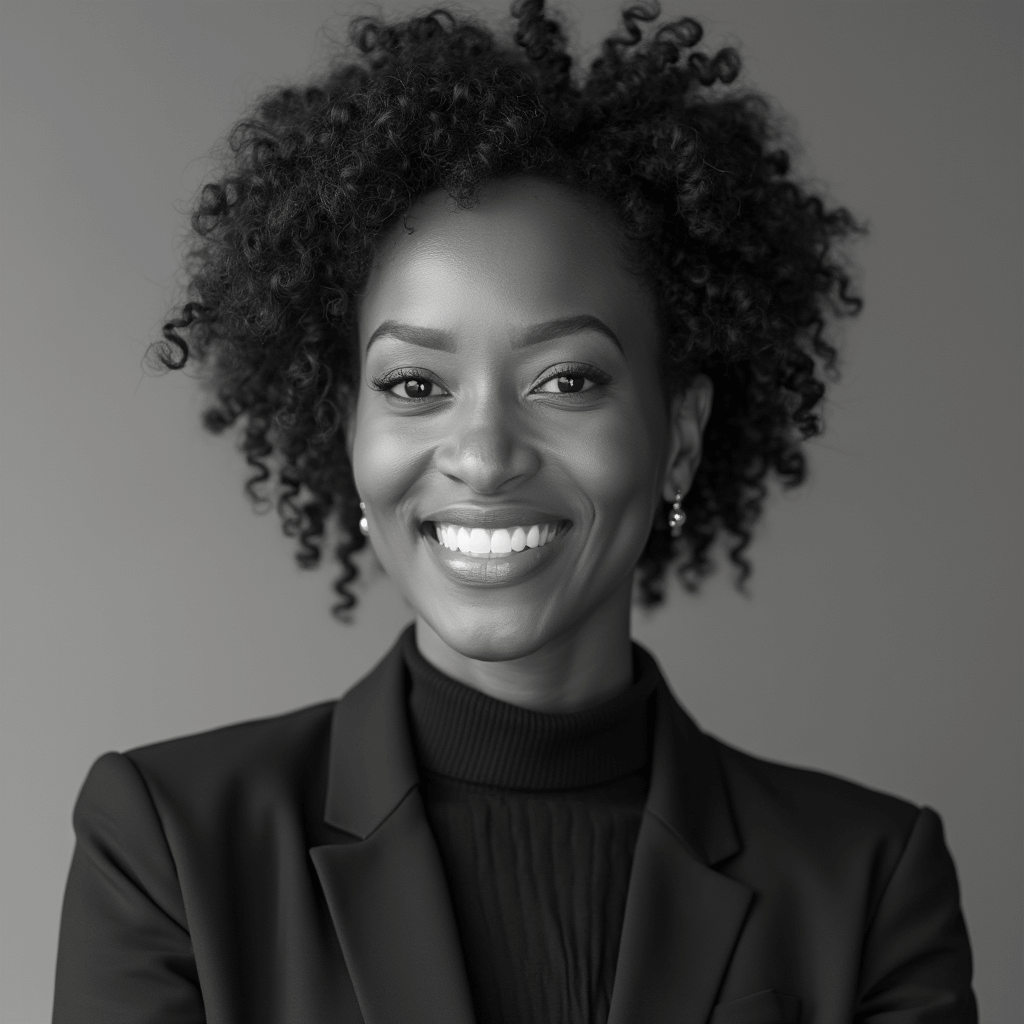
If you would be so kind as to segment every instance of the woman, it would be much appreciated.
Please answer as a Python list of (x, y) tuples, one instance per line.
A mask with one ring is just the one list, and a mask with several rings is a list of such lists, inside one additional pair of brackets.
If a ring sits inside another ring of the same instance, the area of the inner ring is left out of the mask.
[(643, 35), (658, 10), (630, 7), (583, 82), (574, 79), (562, 32), (537, 0), (514, 4), (515, 44), (445, 10), (394, 24), (360, 18), (351, 31), (360, 55), (307, 88), (274, 90), (233, 132), (224, 176), (204, 188), (193, 216), (189, 301), (165, 330), (164, 366), (203, 366), (214, 401), (205, 422), (215, 432), (240, 423), (254, 501), (275, 472), (285, 532), (298, 538), (300, 565), (316, 565), (329, 531), (337, 531), (339, 617), (351, 620), (357, 553), (368, 543), (416, 613), (383, 662), (338, 701), (98, 759), (74, 810), (78, 841), (67, 888), (57, 969), (55, 1021), (270, 1022), (712, 1021), (716, 1024), (974, 1022), (970, 954), (953, 867), (936, 813), (832, 777), (757, 760), (703, 734), (676, 701), (650, 654), (630, 641), (630, 601), (658, 604), (671, 562), (690, 591), (714, 568), (708, 549), (727, 533), (741, 585), (769, 471), (796, 486), (836, 351), (825, 335), (830, 319), (859, 309), (838, 250), (860, 226), (794, 180), (769, 107), (757, 94), (728, 89), (740, 70), (735, 51), (699, 52), (700, 26), (686, 18)]

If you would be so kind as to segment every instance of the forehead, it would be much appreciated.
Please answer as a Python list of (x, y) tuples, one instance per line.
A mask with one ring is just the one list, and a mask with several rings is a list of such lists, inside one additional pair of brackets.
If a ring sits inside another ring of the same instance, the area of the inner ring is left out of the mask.
[(418, 201), (383, 241), (364, 293), (360, 319), (367, 332), (374, 330), (371, 320), (395, 316), (401, 308), (416, 309), (421, 316), (512, 314), (519, 310), (531, 317), (586, 313), (618, 319), (649, 305), (643, 285), (625, 269), (614, 212), (595, 201), (575, 194), (566, 187), (540, 179), (521, 177), (487, 183), (474, 207), (461, 210), (445, 192), (434, 192)]

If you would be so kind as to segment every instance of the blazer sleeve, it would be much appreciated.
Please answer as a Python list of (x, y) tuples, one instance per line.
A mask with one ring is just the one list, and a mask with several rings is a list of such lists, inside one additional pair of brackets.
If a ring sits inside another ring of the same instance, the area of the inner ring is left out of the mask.
[(89, 772), (74, 808), (73, 819), (77, 839), (65, 892), (59, 937), (53, 1017), (54, 1024), (203, 1024), (205, 1015), (177, 872), (160, 819), (142, 776), (128, 757), (111, 752), (98, 759)]
[(971, 985), (972, 961), (954, 864), (945, 843), (940, 817), (928, 807), (920, 809), (902, 854), (884, 888), (867, 931), (862, 961), (860, 995), (855, 1020), (857, 1024), (977, 1024), (977, 1007)]

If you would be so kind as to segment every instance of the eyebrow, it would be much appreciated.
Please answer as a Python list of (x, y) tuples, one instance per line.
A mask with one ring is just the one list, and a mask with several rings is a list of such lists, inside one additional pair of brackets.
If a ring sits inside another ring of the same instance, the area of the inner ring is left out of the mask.
[[(624, 354), (623, 347), (614, 332), (599, 319), (588, 314), (580, 314), (546, 321), (532, 325), (516, 343), (515, 347), (527, 347), (585, 331), (592, 331), (604, 335)], [(392, 320), (384, 320), (372, 333), (367, 344), (367, 351), (377, 338), (387, 335), (418, 346), (445, 351), (453, 351), (454, 339), (450, 333), (441, 329), (411, 325)]]

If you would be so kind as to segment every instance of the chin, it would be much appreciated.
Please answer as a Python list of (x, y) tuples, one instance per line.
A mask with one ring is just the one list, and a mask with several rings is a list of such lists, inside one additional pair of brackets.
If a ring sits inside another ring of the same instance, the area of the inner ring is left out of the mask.
[(536, 614), (509, 614), (507, 610), (497, 612), (479, 608), (466, 607), (445, 609), (439, 614), (436, 608), (421, 616), (444, 643), (465, 658), (481, 661), (509, 661), (529, 656), (540, 649), (561, 632), (554, 623), (541, 621)]

